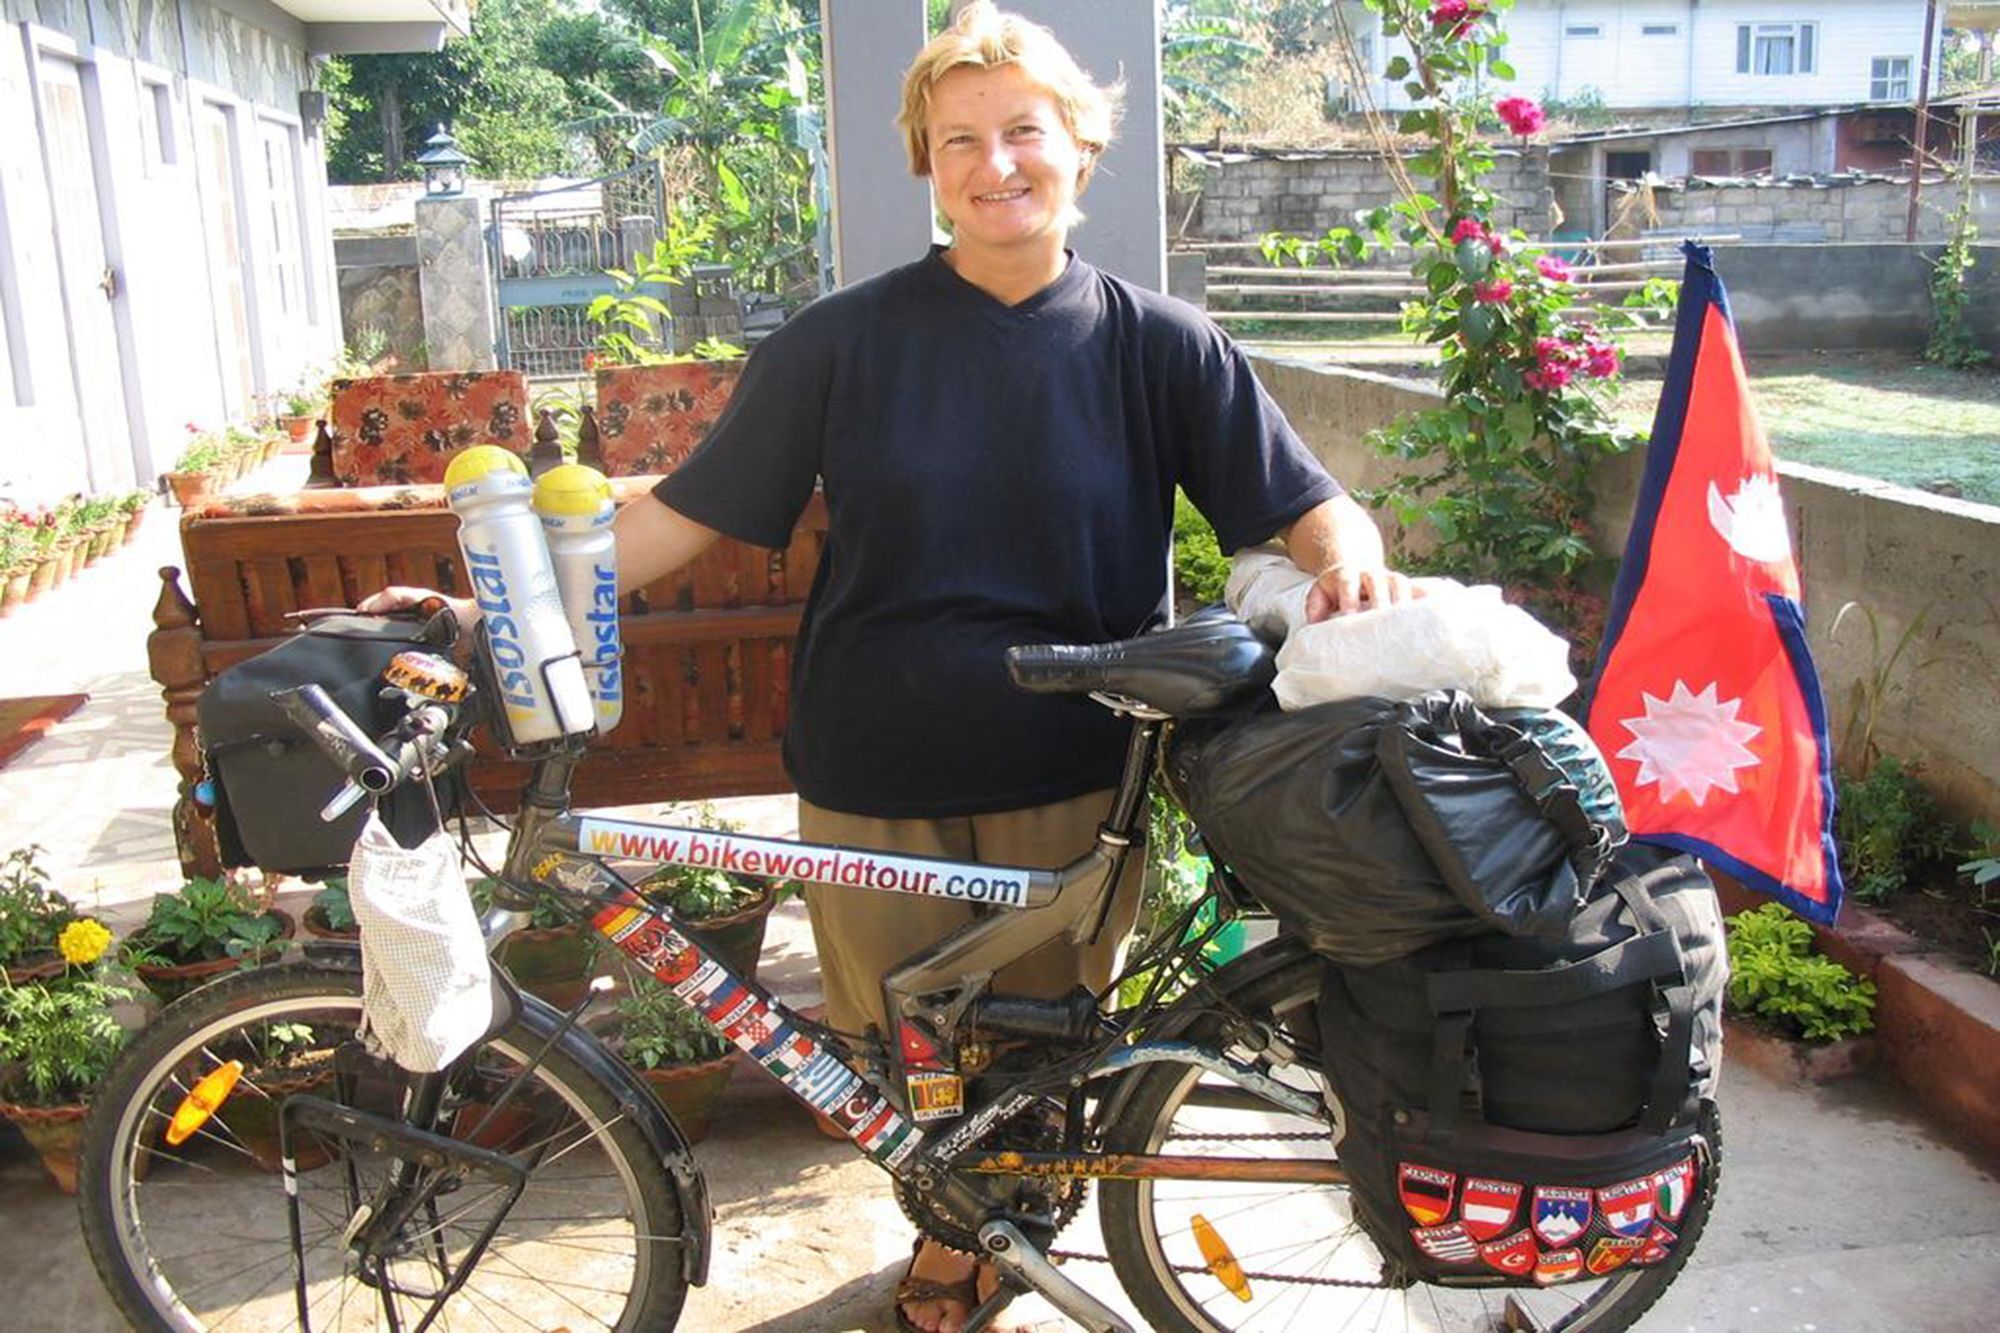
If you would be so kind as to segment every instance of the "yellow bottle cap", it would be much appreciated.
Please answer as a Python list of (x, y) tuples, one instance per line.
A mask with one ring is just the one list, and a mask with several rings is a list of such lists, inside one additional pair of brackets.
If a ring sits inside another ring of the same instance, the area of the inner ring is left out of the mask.
[(580, 464), (562, 464), (547, 471), (536, 481), (532, 504), (538, 514), (561, 517), (594, 517), (611, 497), (611, 488), (605, 476), (595, 468)]
[(503, 471), (527, 475), (527, 466), (517, 455), (499, 445), (477, 445), (464, 450), (452, 457), (445, 472), (444, 485), (448, 491), (476, 481), (495, 472)]

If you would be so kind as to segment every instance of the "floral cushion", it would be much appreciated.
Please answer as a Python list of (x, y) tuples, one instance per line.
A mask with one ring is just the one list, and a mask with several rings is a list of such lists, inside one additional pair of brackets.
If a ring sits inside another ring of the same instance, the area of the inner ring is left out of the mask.
[(428, 373), (336, 380), (332, 386), (328, 425), (333, 441), (333, 470), (339, 484), (346, 487), (440, 482), (451, 455), (475, 444), (499, 444), (525, 457), (532, 444), (532, 429), (527, 420), (526, 378), (518, 371)]
[(734, 389), (742, 367), (741, 360), (604, 368), (596, 370), (596, 413), (603, 470), (610, 476), (667, 474), (705, 438)]

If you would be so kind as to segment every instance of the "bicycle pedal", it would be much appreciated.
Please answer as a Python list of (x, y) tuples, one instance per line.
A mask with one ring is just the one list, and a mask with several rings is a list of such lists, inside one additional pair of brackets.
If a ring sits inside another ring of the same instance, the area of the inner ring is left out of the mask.
[[(1007, 1277), (1040, 1294), (1059, 1311), (1091, 1333), (1135, 1333), (1129, 1324), (1054, 1266), (1041, 1249), (1032, 1243), (1013, 1222), (1002, 1219), (987, 1222), (979, 1228), (978, 1237), (986, 1257)], [(1009, 1294), (1003, 1289), (973, 1312), (964, 1327), (964, 1333), (980, 1333), (1007, 1303), (999, 1297)]]

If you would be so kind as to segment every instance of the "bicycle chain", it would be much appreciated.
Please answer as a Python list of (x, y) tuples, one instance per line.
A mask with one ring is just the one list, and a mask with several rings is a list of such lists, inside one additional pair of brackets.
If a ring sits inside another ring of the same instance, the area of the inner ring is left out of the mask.
[[(1370, 1281), (1255, 1272), (1247, 1272), (1242, 1275), (1246, 1281), (1378, 1290), (1389, 1285), (1380, 1280)], [(1053, 1261), (1077, 1261), (1099, 1263), (1110, 1263), (1109, 1256), (1068, 1250), (1048, 1250), (1044, 1256)], [(1210, 1274), (1210, 1270), (1202, 1265), (1170, 1264), (1171, 1271), (1188, 1275)]]

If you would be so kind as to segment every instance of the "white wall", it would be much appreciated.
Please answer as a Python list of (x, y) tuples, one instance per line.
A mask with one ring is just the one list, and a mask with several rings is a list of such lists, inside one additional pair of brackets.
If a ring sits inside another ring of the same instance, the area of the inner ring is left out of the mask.
[[(313, 77), (293, 19), (268, 4), (236, 3), (224, 7), (186, 0), (175, 22), (69, 22), (59, 7), (28, 7), (6, 0), (0, 38), (0, 309), (0, 491), (30, 500), (150, 482), (182, 449), (189, 422), (208, 428), (251, 413), (255, 396), (280, 392), (329, 362), (339, 349), (339, 318), (320, 137), (300, 120), (298, 93)], [(84, 390), (118, 402), (127, 436), (114, 459), (87, 464), (60, 272), (60, 238), (89, 220), (54, 216), (38, 120), (32, 49), (60, 50), (82, 69), (106, 263), (118, 276), (111, 304), (116, 353), (84, 359)], [(245, 258), (240, 268), (252, 357), (247, 385), (222, 353), (212, 238), (216, 181), (227, 180)], [(229, 154), (216, 158), (200, 112), (215, 106), (229, 130)], [(265, 154), (267, 139), (278, 144), (275, 190)], [(59, 33), (32, 20), (52, 17), (77, 31)]]
[[(1509, 39), (1503, 56), (1517, 74), (1507, 93), (1573, 102), (1595, 92), (1610, 107), (1835, 105), (1867, 101), (1870, 93), (1871, 62), (1875, 57), (1910, 57), (1912, 92), (1919, 69), (1925, 9), (1923, 0), (1716, 0), (1703, 4), (1682, 0), (1584, 0), (1574, 3), (1523, 0), (1503, 20)], [(1739, 74), (1734, 70), (1739, 23), (1816, 22), (1815, 73), (1786, 76)], [(1351, 32), (1374, 34), (1377, 73), (1395, 54), (1408, 54), (1402, 41), (1382, 38), (1379, 18), (1352, 3), (1345, 8)], [(1411, 105), (1399, 82), (1379, 80), (1374, 93), (1383, 108), (1400, 109)], [(1596, 25), (1599, 36), (1571, 36), (1567, 30)], [(1675, 26), (1673, 34), (1647, 35), (1646, 26)]]

